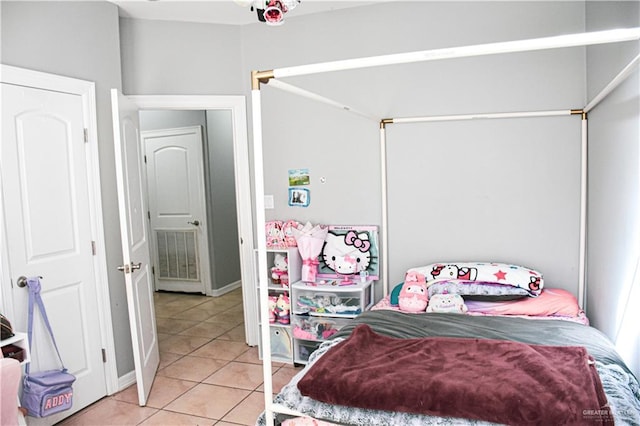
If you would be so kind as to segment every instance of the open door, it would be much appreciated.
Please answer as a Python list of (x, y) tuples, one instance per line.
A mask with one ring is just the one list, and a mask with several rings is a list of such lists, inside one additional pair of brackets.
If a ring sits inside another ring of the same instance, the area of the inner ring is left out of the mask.
[(123, 264), (117, 268), (124, 272), (135, 365), (139, 404), (145, 406), (159, 363), (159, 354), (153, 298), (154, 288), (150, 260), (149, 232), (145, 194), (147, 188), (142, 149), (139, 137), (138, 108), (130, 101), (119, 93), (117, 89), (112, 89), (111, 94), (114, 131), (115, 158), (123, 256)]

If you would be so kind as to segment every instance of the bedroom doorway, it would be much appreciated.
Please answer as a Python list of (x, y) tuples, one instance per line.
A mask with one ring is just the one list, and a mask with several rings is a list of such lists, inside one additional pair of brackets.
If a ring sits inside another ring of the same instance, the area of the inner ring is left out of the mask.
[[(219, 200), (215, 207), (224, 209), (230, 200), (235, 202), (237, 214), (232, 219), (236, 222), (228, 226), (217, 226), (214, 222), (208, 232), (211, 239), (211, 228), (215, 228), (226, 233), (221, 236), (217, 233), (214, 238), (229, 241), (224, 247), (213, 250), (212, 257), (219, 263), (229, 261), (225, 256), (232, 255), (239, 256), (240, 282), (231, 283), (229, 287), (215, 288), (215, 265), (213, 269), (208, 295), (219, 296), (241, 285), (242, 289), (246, 343), (252, 346), (256, 345), (259, 338), (258, 326), (252, 319), (257, 316), (257, 303), (253, 288), (253, 229), (251, 183), (249, 171), (249, 160), (245, 96), (177, 96), (149, 95), (127, 97), (138, 106), (142, 129), (151, 130), (145, 123), (148, 113), (153, 112), (160, 115), (161, 127), (181, 127), (173, 120), (182, 115), (200, 113), (206, 113), (204, 128), (229, 128), (226, 135), (215, 134), (210, 138), (226, 137), (229, 141), (225, 152), (208, 153), (207, 149), (212, 143), (205, 144), (204, 158), (210, 155), (218, 155), (218, 159), (231, 167), (231, 179), (232, 191), (226, 192), (226, 199)], [(205, 160), (205, 176), (210, 175), (215, 181), (223, 170), (219, 168), (208, 170)], [(228, 235), (231, 230), (236, 231), (233, 236)], [(203, 130), (203, 138), (207, 134)]]

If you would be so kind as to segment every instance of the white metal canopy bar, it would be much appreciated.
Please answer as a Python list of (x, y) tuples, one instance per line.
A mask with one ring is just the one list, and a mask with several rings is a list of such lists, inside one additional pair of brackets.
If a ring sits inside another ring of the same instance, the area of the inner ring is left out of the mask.
[(484, 119), (524, 118), (529, 117), (562, 116), (572, 114), (573, 110), (553, 110), (549, 111), (518, 112), (506, 113), (489, 113), (471, 114), (457, 115), (435, 116), (410, 117), (396, 118), (390, 119), (389, 121), (394, 124), (407, 123), (430, 122), (453, 121), (467, 120)]
[(600, 92), (585, 106), (584, 111), (588, 112), (591, 110), (602, 100), (623, 82), (636, 68), (640, 62), (640, 53), (622, 70), (618, 73), (608, 85), (604, 87), (602, 91)]
[(360, 111), (349, 106), (338, 102), (302, 88), (274, 79), (272, 79), (267, 86), (276, 88), (313, 100), (335, 107), (339, 109), (345, 110), (368, 119), (378, 122), (379, 118), (367, 113)]
[(640, 28), (630, 28), (547, 37), (532, 39), (465, 46), (403, 53), (351, 59), (320, 63), (274, 69), (273, 74), (276, 79), (280, 78), (313, 74), (335, 71), (347, 70), (389, 65), (447, 59), (541, 50), (584, 46), (635, 40), (640, 39)]

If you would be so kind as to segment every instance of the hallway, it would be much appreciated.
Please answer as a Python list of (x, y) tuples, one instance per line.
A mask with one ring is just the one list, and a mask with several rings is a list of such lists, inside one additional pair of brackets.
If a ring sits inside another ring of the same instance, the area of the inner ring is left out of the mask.
[[(245, 344), (241, 288), (216, 298), (199, 295), (155, 292), (155, 304), (160, 352), (160, 365), (146, 408), (137, 405), (137, 392), (135, 384), (114, 395), (106, 397), (63, 421), (61, 425), (253, 425), (264, 408), (263, 375), (257, 347), (250, 347)], [(278, 391), (300, 368), (274, 362), (274, 392)]]

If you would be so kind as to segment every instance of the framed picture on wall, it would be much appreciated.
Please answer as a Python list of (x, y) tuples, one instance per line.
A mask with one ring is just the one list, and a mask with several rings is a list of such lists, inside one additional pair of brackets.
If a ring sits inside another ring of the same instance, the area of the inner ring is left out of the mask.
[(289, 189), (289, 197), (288, 202), (289, 206), (308, 207), (310, 202), (310, 195), (309, 190), (305, 188), (300, 188), (294, 187)]

